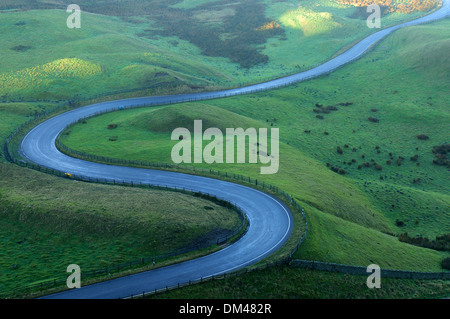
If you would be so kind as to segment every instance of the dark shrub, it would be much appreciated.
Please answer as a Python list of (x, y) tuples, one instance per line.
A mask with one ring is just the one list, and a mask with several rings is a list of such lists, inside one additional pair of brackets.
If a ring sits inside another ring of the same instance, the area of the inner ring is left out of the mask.
[(450, 234), (448, 233), (441, 236), (437, 236), (433, 241), (428, 238), (420, 235), (414, 237), (410, 237), (406, 231), (405, 233), (398, 235), (399, 241), (405, 242), (413, 245), (427, 248), (432, 249), (439, 251), (450, 251)]
[(379, 119), (373, 117), (369, 117), (368, 119), (370, 122), (377, 123), (379, 122)]
[(450, 167), (450, 162), (447, 157), (447, 155), (450, 151), (450, 144), (444, 144), (442, 145), (433, 147), (432, 151), (436, 158), (433, 162), (434, 164), (439, 165)]
[(339, 146), (337, 146), (337, 153), (339, 154), (343, 154), (343, 151), (341, 147)]
[(430, 138), (426, 135), (422, 134), (418, 135), (417, 134), (417, 139), (422, 140), (427, 140)]
[(419, 156), (417, 154), (415, 155), (414, 156), (410, 158), (410, 160), (416, 162), (417, 161)]
[(395, 223), (396, 223), (396, 226), (401, 227), (405, 226), (404, 225), (404, 222), (400, 220), (397, 219)]
[(155, 79), (157, 77), (168, 76), (169, 74), (170, 73), (162, 72), (156, 72), (154, 75)]
[(441, 263), (441, 267), (444, 269), (450, 270), (450, 257), (446, 257), (448, 258), (443, 259)]
[(32, 48), (31, 46), (17, 45), (19, 46), (15, 46), (10, 49), (18, 52), (24, 52)]
[(327, 109), (329, 111), (336, 111), (339, 109), (337, 107), (333, 106), (327, 106), (326, 110)]
[(107, 128), (109, 129), (113, 129), (117, 128), (118, 125), (114, 123), (112, 124), (108, 124)]
[(320, 119), (324, 119), (325, 118), (321, 115), (316, 115), (316, 118)]

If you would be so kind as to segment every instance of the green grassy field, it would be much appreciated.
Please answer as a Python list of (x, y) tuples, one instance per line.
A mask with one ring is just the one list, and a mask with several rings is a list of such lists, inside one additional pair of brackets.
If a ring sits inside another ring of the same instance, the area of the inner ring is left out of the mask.
[[(178, 126), (191, 127), (194, 119), (205, 119), (205, 126), (222, 127), (232, 124), (232, 127), (279, 127), (281, 137), (279, 174), (262, 178), (297, 197), (306, 207), (312, 230), (297, 257), (326, 261), (364, 265), (373, 261), (387, 268), (423, 270), (439, 270), (442, 257), (449, 254), (403, 244), (390, 234), (398, 234), (406, 231), (412, 235), (423, 235), (431, 238), (449, 232), (449, 196), (448, 173), (444, 167), (433, 164), (432, 147), (448, 142), (448, 97), (447, 93), (448, 69), (448, 20), (438, 23), (401, 30), (382, 42), (367, 57), (327, 76), (287, 88), (251, 95), (204, 102), (112, 113), (89, 119), (87, 124), (73, 126), (63, 140), (67, 146), (93, 154), (126, 159), (170, 163), (171, 149), (175, 142), (170, 141), (170, 131)], [(204, 167), (258, 177), (259, 165), (204, 164)], [(316, 104), (336, 106), (337, 111), (315, 113)], [(338, 167), (347, 171), (344, 176), (333, 172), (329, 167)], [(426, 134), (430, 140), (417, 140), (418, 134)], [(107, 129), (110, 123), (119, 125), (113, 130)], [(368, 117), (376, 117), (380, 122), (372, 123)], [(340, 155), (335, 151), (339, 145), (344, 152)], [(399, 167), (396, 160), (400, 157), (404, 158)], [(113, 135), (118, 138), (115, 142), (108, 139)], [(368, 162), (370, 167), (357, 167)], [(418, 161), (409, 160), (418, 154)], [(322, 113), (323, 119), (315, 118)], [(404, 222), (401, 227), (396, 221)], [(381, 170), (374, 168), (380, 164)]]
[[(210, 126), (279, 127), (281, 134), (281, 167), (279, 173), (264, 180), (294, 195), (306, 208), (310, 224), (309, 237), (295, 257), (362, 265), (373, 261), (386, 268), (438, 271), (444, 253), (403, 244), (388, 234), (405, 232), (433, 237), (449, 230), (448, 171), (432, 164), (431, 147), (448, 142), (448, 94), (448, 20), (442, 22), (401, 31), (386, 40), (364, 59), (326, 77), (280, 90), (229, 99), (113, 113), (89, 120), (86, 125), (73, 127), (63, 141), (74, 148), (105, 156), (150, 161), (170, 162), (170, 127), (189, 127), (194, 119), (201, 118)], [(0, 140), (4, 141), (12, 131), (38, 113), (51, 110), (69, 101), (84, 103), (90, 100), (211, 90), (267, 80), (309, 68), (327, 59), (372, 31), (367, 29), (358, 9), (329, 0), (311, 1), (285, 1), (264, 0), (264, 10), (253, 11), (257, 19), (249, 21), (245, 33), (233, 24), (238, 17), (251, 17), (252, 7), (248, 1), (227, 2), (206, 0), (161, 2), (159, 8), (149, 1), (133, 0), (133, 5), (123, 2), (112, 5), (102, 1), (80, 0), (81, 9), (93, 9), (82, 14), (82, 30), (71, 30), (66, 27), (65, 1), (4, 0), (0, 4)], [(83, 269), (96, 268), (177, 248), (215, 229), (234, 227), (238, 217), (221, 207), (182, 194), (77, 183), (1, 163), (0, 168), (0, 224), (2, 260), (0, 267), (0, 292), (65, 273), (68, 263), (79, 263)], [(168, 25), (163, 23), (167, 13), (185, 30), (213, 30), (223, 41), (237, 39), (242, 46), (252, 42), (254, 35), (262, 43), (249, 45), (248, 55), (225, 51), (207, 55), (214, 42), (197, 44), (185, 33), (163, 34)], [(259, 165), (202, 165), (206, 167), (259, 178)], [(334, 104), (352, 101), (351, 106), (338, 106), (339, 111), (324, 115), (324, 120), (315, 119), (315, 103)], [(419, 16), (424, 12), (405, 14), (393, 12), (383, 18), (383, 27)], [(381, 172), (372, 168), (359, 170), (356, 166), (375, 158), (384, 167)], [(385, 164), (389, 152), (406, 158), (400, 167)], [(428, 290), (432, 287), (445, 292), (440, 283), (417, 283), (426, 291), (421, 296), (437, 297)], [(155, 230), (162, 223), (170, 225), (160, 237), (155, 237)], [(332, 172), (326, 163), (347, 170), (344, 176)], [(251, 55), (268, 58), (265, 64), (252, 64)], [(331, 274), (323, 283), (339, 282), (340, 275)], [(400, 286), (398, 297), (416, 284)], [(129, 200), (117, 203), (117, 195), (126, 193)], [(255, 287), (255, 297), (266, 288), (258, 283)], [(302, 297), (316, 296), (318, 291), (306, 290)], [(424, 133), (431, 138), (423, 142), (414, 137)], [(379, 123), (366, 122), (369, 115), (379, 118)], [(140, 9), (152, 7), (151, 14), (142, 15)], [(420, 166), (408, 159), (418, 154)], [(106, 129), (110, 123), (118, 123), (117, 130)], [(183, 211), (175, 209), (181, 203), (189, 203)], [(345, 150), (342, 156), (336, 154), (339, 145)], [(188, 213), (192, 219), (178, 221)], [(405, 223), (401, 228), (396, 225), (397, 219)], [(176, 21), (177, 16), (193, 18)], [(147, 211), (150, 200), (154, 209)], [(347, 297), (360, 295), (349, 292)], [(253, 22), (257, 28), (248, 28)]]
[[(0, 64), (0, 100), (8, 102), (47, 100), (83, 100), (126, 92), (130, 95), (152, 95), (216, 89), (220, 87), (232, 87), (274, 78), (308, 68), (330, 58), (343, 48), (371, 32), (360, 18), (351, 18), (355, 8), (338, 4), (333, 1), (303, 1), (299, 10), (295, 1), (264, 1), (264, 11), (260, 4), (238, 1), (231, 6), (227, 3), (217, 3), (189, 2), (189, 8), (185, 8), (153, 7), (150, 15), (138, 15), (138, 10), (145, 2), (135, 0), (136, 7), (128, 6), (119, 10), (106, 4), (83, 1), (80, 5), (89, 12), (83, 12), (81, 29), (68, 29), (65, 24), (68, 14), (62, 10), (5, 11), (1, 13), (2, 22), (0, 32), (9, 36), (0, 37), (0, 52), (5, 63)], [(423, 14), (417, 12), (410, 14), (393, 13), (383, 18), (384, 27)], [(207, 37), (228, 39), (232, 41), (216, 52), (222, 44), (211, 41), (196, 43), (195, 39)], [(244, 33), (240, 31), (244, 26), (237, 25), (238, 11), (247, 14), (243, 19), (254, 23)], [(168, 16), (174, 16), (172, 23), (180, 23), (179, 28), (160, 35), (161, 28), (170, 29), (172, 24), (166, 25)], [(255, 38), (255, 46), (225, 53), (228, 47), (244, 46)], [(189, 34), (207, 31), (215, 29), (214, 33), (191, 38)], [(267, 62), (244, 67), (240, 65), (253, 62), (257, 57)], [(5, 3), (5, 8), (21, 7), (20, 3)], [(324, 32), (311, 32), (306, 30), (316, 30), (319, 24)], [(186, 16), (191, 18), (177, 22), (177, 17)], [(25, 8), (34, 9), (38, 4), (31, 4)], [(247, 17), (258, 14), (255, 21)], [(300, 15), (302, 26), (296, 24)], [(183, 7), (184, 1), (175, 6)], [(227, 10), (232, 10), (230, 14), (223, 14)]]
[(0, 164), (0, 232), (2, 236), (0, 247), (2, 254), (0, 266), (0, 295), (6, 293), (17, 287), (31, 284), (44, 279), (59, 278), (65, 275), (66, 267), (73, 263), (77, 264), (85, 271), (103, 268), (145, 257), (157, 256), (205, 240), (218, 237), (240, 225), (240, 220), (237, 213), (208, 200), (176, 192), (83, 183), (51, 176), (9, 164)]
[(448, 297), (450, 290), (450, 281), (425, 281), (405, 279), (381, 279), (381, 289), (368, 289), (366, 285), (366, 277), (286, 267), (279, 266), (250, 272), (243, 275), (229, 277), (222, 279), (182, 288), (148, 297), (152, 299), (201, 299), (206, 295), (219, 299), (258, 299), (262, 300), (279, 299), (435, 299)]

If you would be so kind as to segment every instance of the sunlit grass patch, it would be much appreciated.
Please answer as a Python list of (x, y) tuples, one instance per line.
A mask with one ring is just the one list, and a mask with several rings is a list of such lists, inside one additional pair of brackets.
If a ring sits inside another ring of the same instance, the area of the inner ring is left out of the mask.
[(330, 31), (341, 26), (339, 23), (335, 22), (331, 13), (327, 12), (317, 12), (303, 8), (304, 7), (300, 7), (296, 9), (289, 11), (280, 17), (280, 21), (284, 26), (296, 29), (301, 29), (305, 36), (311, 36), (317, 34), (325, 33)]
[(28, 68), (18, 71), (0, 74), (0, 94), (6, 94), (16, 90), (35, 88), (39, 86), (49, 85), (52, 82), (69, 78), (82, 80), (91, 77), (99, 75), (102, 73), (102, 69), (100, 65), (87, 61), (75, 58), (64, 58), (42, 65), (31, 68)]

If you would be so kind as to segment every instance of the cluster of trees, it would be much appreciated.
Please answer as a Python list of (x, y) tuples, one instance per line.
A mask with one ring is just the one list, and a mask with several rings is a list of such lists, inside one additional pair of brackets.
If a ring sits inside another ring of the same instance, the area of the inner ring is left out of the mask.
[(373, 4), (377, 4), (385, 8), (387, 8), (387, 12), (394, 12), (405, 13), (407, 14), (419, 11), (426, 11), (430, 10), (436, 6), (438, 2), (435, 0), (405, 0), (400, 3), (397, 3), (392, 0), (335, 0), (341, 4), (352, 5), (358, 7), (365, 7), (369, 6)]
[(423, 247), (440, 251), (450, 251), (450, 234), (445, 234), (441, 236), (437, 236), (434, 240), (431, 240), (426, 237), (420, 236), (410, 237), (407, 232), (399, 235), (398, 237), (400, 241), (408, 243), (417, 246)]

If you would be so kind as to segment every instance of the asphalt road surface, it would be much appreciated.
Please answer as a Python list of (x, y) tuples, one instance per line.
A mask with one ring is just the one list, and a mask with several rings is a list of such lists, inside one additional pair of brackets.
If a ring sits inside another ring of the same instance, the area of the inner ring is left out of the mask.
[(123, 298), (172, 286), (240, 269), (256, 262), (270, 255), (281, 247), (289, 239), (293, 226), (293, 218), (291, 212), (281, 201), (258, 190), (232, 183), (209, 178), (165, 171), (107, 165), (85, 161), (69, 157), (58, 151), (55, 145), (55, 139), (64, 128), (79, 119), (103, 112), (142, 105), (148, 106), (225, 97), (272, 89), (313, 78), (330, 72), (358, 58), (380, 40), (396, 30), (402, 28), (444, 18), (449, 15), (450, 0), (444, 0), (441, 9), (425, 17), (376, 32), (361, 41), (344, 53), (313, 69), (290, 76), (263, 83), (245, 87), (214, 92), (137, 98), (99, 103), (72, 110), (52, 118), (37, 126), (26, 135), (22, 142), (20, 151), (23, 157), (36, 164), (60, 171), (94, 178), (116, 180), (189, 189), (213, 195), (238, 205), (245, 213), (250, 223), (247, 233), (236, 242), (219, 251), (197, 259), (154, 270), (144, 272), (50, 295), (45, 298), (83, 299), (110, 298)]

